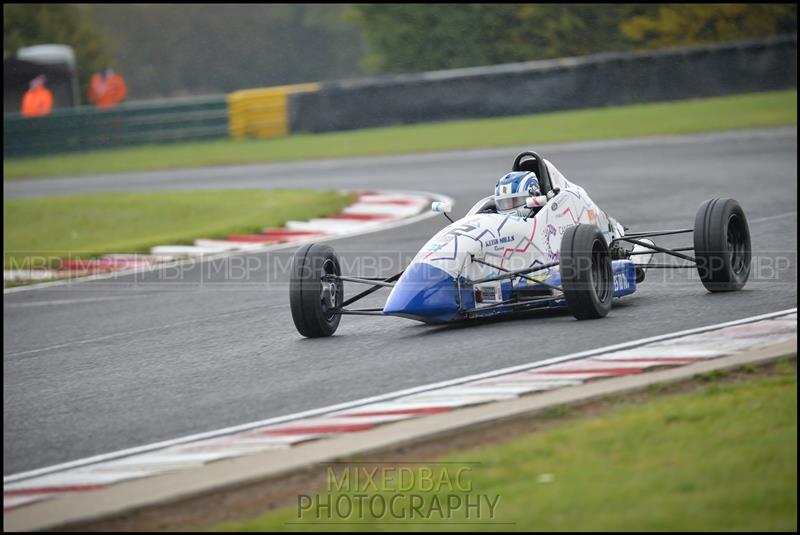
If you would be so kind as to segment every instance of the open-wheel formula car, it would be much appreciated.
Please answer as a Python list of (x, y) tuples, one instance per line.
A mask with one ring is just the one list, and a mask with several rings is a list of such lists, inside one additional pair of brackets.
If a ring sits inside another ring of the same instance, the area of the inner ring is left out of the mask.
[[(380, 315), (398, 316), (429, 323), (445, 323), (546, 307), (566, 307), (578, 319), (602, 318), (608, 314), (613, 300), (634, 293), (649, 269), (696, 268), (704, 287), (712, 292), (741, 290), (750, 275), (751, 247), (747, 219), (737, 200), (717, 197), (700, 204), (693, 228), (626, 233), (626, 228), (599, 208), (582, 187), (568, 181), (552, 164), (534, 152), (522, 152), (514, 161), (513, 172), (534, 172), (541, 187), (540, 195), (526, 198), (521, 216), (499, 212), (494, 195), (479, 200), (464, 217), (454, 222), (446, 215), (452, 208), (446, 203), (433, 203), (432, 209), (443, 213), (452, 222), (428, 241), (403, 271), (387, 278), (343, 276), (334, 249), (324, 244), (308, 244), (297, 251), (293, 259), (290, 284), (290, 303), (293, 320), (299, 332), (306, 337), (331, 336), (336, 330), (343, 315)], [(653, 237), (693, 233), (693, 246), (672, 249), (655, 245)], [(383, 288), (392, 289), (382, 308), (351, 308), (355, 302)], [(344, 283), (366, 285), (366, 290), (344, 299)], [(680, 264), (659, 264), (652, 261), (659, 252), (682, 260)]]

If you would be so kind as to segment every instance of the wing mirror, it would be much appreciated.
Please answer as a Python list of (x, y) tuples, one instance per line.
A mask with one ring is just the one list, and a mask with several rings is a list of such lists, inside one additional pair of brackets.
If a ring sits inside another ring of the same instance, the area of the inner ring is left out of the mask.
[(435, 212), (442, 213), (446, 219), (452, 223), (454, 222), (451, 217), (447, 214), (451, 212), (453, 208), (452, 203), (440, 201), (434, 201), (431, 205), (431, 210)]
[(431, 210), (438, 213), (451, 213), (453, 208), (451, 203), (447, 202), (439, 201), (434, 201), (431, 205)]

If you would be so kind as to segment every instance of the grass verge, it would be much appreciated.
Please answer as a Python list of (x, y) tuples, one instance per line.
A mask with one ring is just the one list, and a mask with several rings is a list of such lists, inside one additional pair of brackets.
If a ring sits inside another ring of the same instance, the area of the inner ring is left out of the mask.
[(263, 227), (282, 226), (289, 219), (304, 220), (336, 213), (353, 201), (353, 197), (331, 191), (267, 190), (203, 190), (205, 191), (93, 194), (4, 200), (4, 265), (6, 269), (22, 268), (26, 266), (47, 267), (56, 257), (91, 258), (102, 253), (131, 253), (148, 252), (152, 246), (170, 244), (191, 244), (196, 238), (217, 238), (232, 234), (260, 232)]
[(682, 101), (655, 103), (531, 115), (369, 129), (323, 134), (296, 135), (272, 140), (224, 140), (138, 147), (34, 158), (4, 160), (4, 179), (141, 171), (237, 164), (287, 161), (316, 158), (399, 154), (417, 152), (450, 150), (656, 135), (685, 134), (729, 129), (797, 125), (797, 90), (789, 90)]
[[(298, 516), (298, 505), (279, 509), (253, 520), (221, 525), (215, 529), (250, 531), (319, 530), (351, 530), (355, 529), (419, 531), (455, 529), (464, 530), (607, 531), (652, 530), (664, 531), (797, 530), (797, 417), (796, 360), (779, 362), (768, 377), (744, 368), (735, 377), (699, 378), (690, 392), (665, 396), (650, 391), (594, 411), (589, 417), (558, 415), (559, 424), (497, 444), (490, 444), (452, 452), (428, 468), (436, 475), (445, 465), (451, 474), (460, 467), (472, 466), (468, 479), (471, 489), (466, 493), (445, 484), (439, 492), (424, 489), (419, 476), (415, 486), (402, 494), (421, 496), (423, 513), (415, 519), (381, 516), (357, 505), (359, 500), (351, 482), (347, 492), (321, 490), (315, 503), (355, 503), (349, 517), (315, 509)], [(482, 517), (467, 516), (463, 507), (446, 520), (431, 509), (433, 502), (454, 503), (453, 495), (464, 503), (468, 496), (498, 498), (493, 519), (484, 507)], [(381, 495), (388, 500), (398, 492), (383, 492), (385, 480), (378, 481), (379, 490), (362, 492), (361, 504), (371, 503), (372, 496)], [(423, 467), (411, 464), (412, 470), (419, 475)]]

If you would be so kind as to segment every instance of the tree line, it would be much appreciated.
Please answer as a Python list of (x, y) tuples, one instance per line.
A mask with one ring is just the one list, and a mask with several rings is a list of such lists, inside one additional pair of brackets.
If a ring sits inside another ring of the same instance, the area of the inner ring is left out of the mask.
[(681, 46), (769, 36), (797, 31), (796, 4), (424, 4), (362, 4), (353, 7), (351, 17), (358, 22), (368, 44), (367, 67), (375, 72), (403, 72), (464, 67), (500, 63), (583, 55), (607, 51), (622, 51)]
[(69, 44), (75, 49), (84, 96), (89, 77), (104, 67), (114, 67), (127, 78), (131, 99), (221, 93), (246, 88), (348, 78), (381, 73), (402, 73), (584, 55), (591, 53), (682, 46), (797, 32), (796, 4), (552, 4), (147, 4), (4, 4), (4, 56), (20, 47), (48, 43)]

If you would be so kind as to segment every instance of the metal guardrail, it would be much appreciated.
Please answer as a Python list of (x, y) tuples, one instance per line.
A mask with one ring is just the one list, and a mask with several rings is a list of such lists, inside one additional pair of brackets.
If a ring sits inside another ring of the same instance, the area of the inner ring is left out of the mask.
[(229, 132), (228, 108), (225, 94), (208, 97), (200, 97), (145, 103), (124, 104), (109, 110), (99, 110), (89, 106), (63, 110), (56, 110), (46, 117), (24, 118), (19, 114), (4, 114), (4, 158), (32, 156), (78, 151), (88, 151), (116, 147), (208, 139), (227, 137)]

